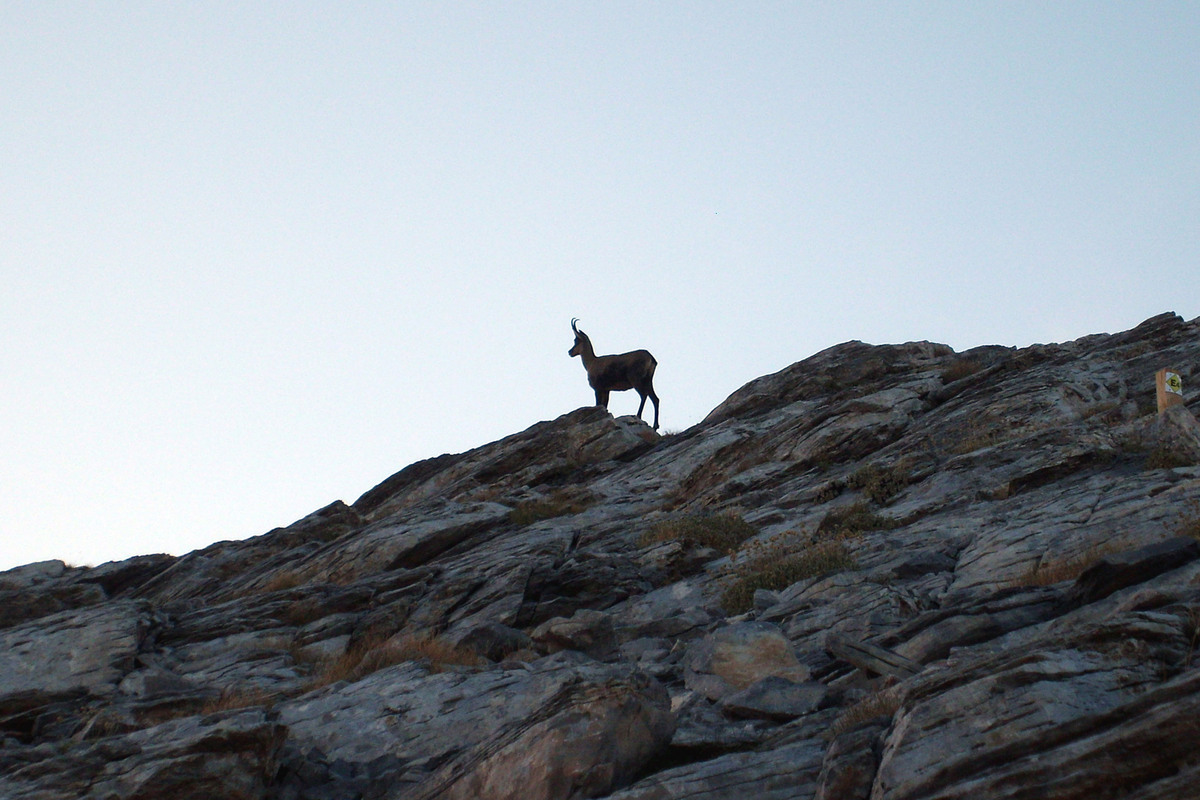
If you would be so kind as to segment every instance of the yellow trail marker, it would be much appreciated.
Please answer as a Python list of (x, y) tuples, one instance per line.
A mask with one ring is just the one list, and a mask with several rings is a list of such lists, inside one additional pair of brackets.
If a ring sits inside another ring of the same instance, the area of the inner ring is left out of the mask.
[(1182, 405), (1184, 400), (1183, 396), (1182, 379), (1177, 371), (1170, 369), (1161, 369), (1156, 375), (1158, 413), (1163, 413), (1166, 409), (1176, 405)]

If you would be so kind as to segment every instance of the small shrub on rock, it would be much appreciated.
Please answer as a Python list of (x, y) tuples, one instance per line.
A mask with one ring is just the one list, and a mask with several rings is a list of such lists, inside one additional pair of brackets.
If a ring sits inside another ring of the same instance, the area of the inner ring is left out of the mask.
[(315, 673), (308, 686), (310, 690), (341, 681), (354, 682), (387, 667), (410, 661), (428, 661), (433, 672), (440, 672), (449, 666), (478, 666), (482, 661), (473, 651), (458, 647), (436, 636), (415, 635), (381, 641), (374, 639), (362, 640), (342, 654), (319, 662)]
[(514, 524), (524, 526), (542, 520), (580, 513), (592, 505), (595, 499), (589, 495), (559, 489), (547, 498), (520, 502), (509, 514), (509, 520)]
[(828, 732), (828, 738), (832, 739), (873, 719), (893, 717), (900, 707), (900, 694), (898, 687), (892, 686), (880, 690), (847, 707), (832, 724)]
[(846, 490), (846, 483), (839, 480), (835, 480), (826, 483), (820, 487), (814, 496), (814, 503), (819, 504), (823, 504), (831, 501), (841, 495)]
[(723, 553), (731, 552), (758, 531), (737, 513), (728, 512), (719, 514), (705, 514), (680, 517), (656, 523), (639, 538), (639, 546), (645, 547), (662, 542), (677, 541), (689, 545), (712, 548)]
[(207, 702), (200, 708), (199, 713), (203, 715), (244, 708), (260, 706), (268, 709), (272, 708), (278, 699), (277, 695), (260, 688), (243, 688), (245, 689), (228, 690), (222, 691), (219, 696)]
[(888, 530), (899, 526), (899, 522), (895, 519), (872, 512), (867, 503), (857, 503), (830, 511), (818, 526), (818, 533), (828, 533), (843, 536), (854, 535), (873, 530)]
[(941, 377), (943, 384), (949, 384), (970, 376), (980, 371), (982, 367), (978, 362), (972, 359), (959, 359), (954, 362), (942, 373)]
[(1049, 586), (1057, 583), (1076, 580), (1082, 573), (1105, 557), (1138, 546), (1133, 541), (1123, 538), (1113, 540), (1097, 542), (1081, 552), (1071, 556), (1043, 560), (1033, 565), (1025, 575), (1013, 582), (1017, 586)]
[(899, 462), (887, 467), (883, 467), (874, 464), (863, 467), (849, 477), (847, 484), (850, 488), (860, 490), (875, 503), (884, 505), (911, 483), (910, 468), (906, 462)]
[(759, 589), (775, 591), (783, 589), (805, 579), (856, 569), (857, 563), (841, 538), (818, 542), (805, 542), (794, 532), (788, 532), (764, 541), (753, 541), (741, 551), (733, 555), (726, 570), (726, 587), (722, 595), (722, 605), (727, 612), (735, 614), (749, 610), (752, 606), (755, 592)]

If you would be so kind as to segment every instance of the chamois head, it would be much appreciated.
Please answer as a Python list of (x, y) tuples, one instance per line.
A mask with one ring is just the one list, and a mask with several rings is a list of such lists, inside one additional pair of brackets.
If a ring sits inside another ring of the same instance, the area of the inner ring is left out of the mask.
[(574, 343), (568, 352), (571, 357), (580, 356), (588, 376), (589, 385), (594, 389), (597, 405), (607, 408), (609, 392), (636, 389), (641, 399), (637, 415), (640, 419), (647, 397), (652, 400), (655, 410), (654, 429), (658, 428), (659, 400), (653, 389), (652, 380), (657, 363), (653, 356), (646, 350), (639, 350), (617, 355), (596, 356), (589, 337), (577, 328), (578, 318), (573, 318), (571, 324), (575, 337)]
[(571, 325), (573, 331), (575, 335), (575, 343), (569, 351), (569, 355), (573, 357), (581, 355), (583, 351), (583, 347), (585, 342), (590, 346), (590, 341), (585, 333), (578, 330), (576, 326), (579, 318), (572, 318)]

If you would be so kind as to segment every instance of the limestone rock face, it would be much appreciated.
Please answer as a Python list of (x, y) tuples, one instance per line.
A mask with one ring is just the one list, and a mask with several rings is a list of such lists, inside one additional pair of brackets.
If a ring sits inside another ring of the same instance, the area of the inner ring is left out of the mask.
[[(1200, 423), (1193, 385), (1200, 359), (1200, 323), (1164, 313), (1127, 332), (1020, 349), (992, 346), (959, 353), (936, 343), (838, 345), (745, 385), (691, 429), (661, 437), (639, 420), (584, 407), (492, 443), (407, 466), (352, 503), (335, 501), (286, 527), (178, 556), (146, 555), (89, 568), (44, 561), (0, 573), (0, 798), (263, 798), (267, 800), (523, 798), (916, 800), (1127, 797), (1192, 800), (1200, 771)], [(1183, 405), (1157, 415), (1153, 375), (1163, 366), (1179, 370), (1188, 392)]]

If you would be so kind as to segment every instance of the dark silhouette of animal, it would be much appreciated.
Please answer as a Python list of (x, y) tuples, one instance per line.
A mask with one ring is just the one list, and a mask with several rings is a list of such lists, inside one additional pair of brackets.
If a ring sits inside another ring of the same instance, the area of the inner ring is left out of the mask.
[(577, 319), (572, 319), (571, 327), (575, 335), (575, 343), (569, 351), (570, 356), (580, 356), (588, 377), (589, 384), (595, 392), (596, 404), (607, 409), (610, 391), (637, 390), (641, 400), (637, 414), (640, 420), (647, 398), (651, 399), (654, 406), (654, 430), (659, 428), (659, 399), (653, 390), (652, 380), (657, 364), (656, 359), (646, 350), (638, 350), (621, 354), (597, 356), (588, 336), (576, 327)]

